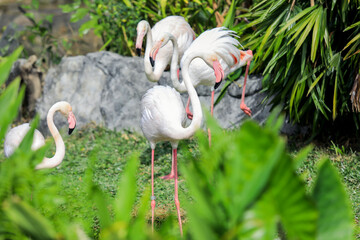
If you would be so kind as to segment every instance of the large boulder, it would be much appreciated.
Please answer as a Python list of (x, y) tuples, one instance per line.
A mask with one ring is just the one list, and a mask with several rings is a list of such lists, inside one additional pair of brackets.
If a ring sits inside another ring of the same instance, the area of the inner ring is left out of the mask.
[[(37, 104), (37, 110), (41, 117), (41, 125), (43, 130), (45, 129), (47, 110), (56, 102), (62, 100), (68, 101), (73, 107), (73, 111), (77, 119), (77, 126), (80, 127), (91, 122), (102, 125), (109, 128), (118, 130), (127, 129), (140, 132), (140, 102), (143, 95), (148, 89), (157, 84), (166, 84), (172, 86), (169, 72), (165, 72), (158, 83), (149, 82), (144, 74), (143, 58), (135, 57), (126, 57), (110, 52), (89, 53), (85, 56), (65, 57), (58, 66), (51, 68), (46, 75), (43, 95)], [(243, 79), (239, 79), (237, 84), (231, 84), (226, 94), (214, 110), (214, 116), (222, 127), (229, 128), (239, 125), (244, 119), (249, 117), (240, 110), (241, 89), (238, 85), (242, 85)], [(245, 103), (250, 107), (253, 113), (252, 118), (261, 123), (265, 120), (269, 113), (269, 106), (261, 104), (265, 94), (261, 92), (261, 78), (252, 76), (247, 81)], [(211, 96), (209, 87), (201, 86), (197, 88), (203, 107), (209, 109)], [(66, 119), (60, 116), (55, 116), (56, 124), (66, 124)], [(182, 96), (185, 105), (188, 97), (185, 92)], [(215, 95), (215, 100), (221, 91), (221, 85)]]

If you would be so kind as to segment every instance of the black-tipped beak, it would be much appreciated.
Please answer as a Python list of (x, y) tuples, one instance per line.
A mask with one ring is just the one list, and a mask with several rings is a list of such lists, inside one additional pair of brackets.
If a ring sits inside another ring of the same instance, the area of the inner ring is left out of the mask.
[(152, 65), (153, 68), (155, 64), (155, 62), (152, 57), (149, 57), (151, 65)]
[(74, 128), (69, 128), (68, 133), (68, 135), (71, 135), (74, 130), (76, 126), (76, 124)]
[(220, 85), (222, 81), (223, 80), (220, 81), (215, 83), (214, 88), (215, 89), (217, 89)]
[(136, 52), (139, 57), (141, 56), (141, 49), (140, 48), (136, 48)]

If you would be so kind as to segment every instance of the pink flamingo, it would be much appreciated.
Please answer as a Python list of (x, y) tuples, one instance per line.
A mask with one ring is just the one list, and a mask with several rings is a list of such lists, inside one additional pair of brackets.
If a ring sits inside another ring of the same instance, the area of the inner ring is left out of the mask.
[[(203, 49), (203, 47), (214, 41), (221, 41), (225, 44), (224, 48), (228, 50), (222, 55), (220, 61), (223, 72), (215, 71), (215, 75), (213, 72), (201, 59), (195, 59), (192, 63), (189, 68), (191, 80), (194, 87), (200, 85), (211, 86), (211, 116), (213, 114), (214, 91), (220, 84), (220, 79), (225, 79), (227, 75), (233, 72), (239, 68), (248, 64), (249, 64), (253, 57), (252, 50), (244, 51), (237, 49), (239, 42), (233, 37), (238, 37), (234, 32), (223, 27), (219, 27), (204, 32), (196, 39), (193, 42), (186, 50), (181, 60), (181, 65), (188, 54), (199, 49)], [(186, 88), (184, 82), (180, 83), (177, 75), (176, 75), (178, 66), (177, 62), (171, 62), (171, 80), (176, 90), (180, 92), (185, 92)], [(157, 43), (156, 41), (150, 53), (150, 61), (153, 61), (157, 56), (162, 40), (160, 37)], [(247, 115), (251, 116), (251, 111), (244, 102), (245, 98), (243, 93), (240, 107)], [(189, 105), (190, 101), (188, 99), (186, 110), (189, 119), (191, 119), (192, 115), (189, 109)], [(245, 91), (247, 75), (248, 69), (246, 72), (243, 91)], [(173, 54), (179, 54), (179, 49), (175, 48), (174, 47)]]
[[(35, 167), (37, 169), (52, 168), (58, 166), (62, 161), (64, 157), (65, 153), (65, 145), (62, 138), (53, 121), (53, 116), (56, 111), (60, 111), (68, 120), (69, 126), (69, 135), (72, 133), (76, 125), (76, 119), (72, 111), (72, 107), (69, 103), (64, 101), (61, 101), (56, 103), (52, 106), (48, 112), (47, 117), (47, 123), (50, 131), (55, 141), (56, 146), (56, 150), (55, 155), (51, 158), (44, 158), (42, 162)], [(25, 123), (11, 129), (6, 135), (4, 145), (4, 152), (6, 157), (10, 157), (18, 147), (29, 130), (30, 128), (29, 123)], [(35, 130), (32, 144), (31, 149), (36, 150), (43, 146), (45, 142), (43, 135), (37, 130)]]
[[(145, 136), (148, 140), (152, 149), (151, 160), (151, 177), (152, 195), (151, 199), (152, 217), (152, 230), (154, 223), (154, 210), (156, 205), (154, 191), (154, 155), (156, 143), (160, 141), (170, 141), (172, 148), (172, 154), (174, 175), (175, 187), (175, 202), (181, 236), (182, 234), (182, 226), (180, 212), (180, 203), (178, 199), (178, 186), (177, 163), (177, 148), (179, 140), (191, 137), (201, 125), (203, 117), (200, 101), (191, 80), (189, 69), (193, 61), (200, 58), (221, 78), (223, 75), (219, 59), (227, 50), (225, 41), (217, 39), (202, 48), (188, 54), (185, 59), (183, 58), (182, 73), (185, 86), (188, 92), (189, 96), (194, 112), (192, 122), (188, 127), (184, 127), (186, 118), (186, 113), (179, 93), (174, 89), (168, 86), (156, 86), (148, 90), (143, 97), (141, 103), (141, 110), (142, 114), (141, 121), (141, 128)], [(176, 38), (167, 32), (162, 38), (162, 42), (161, 47), (166, 45), (171, 40), (175, 48), (177, 47)], [(172, 61), (176, 61), (177, 57), (175, 53), (172, 57)]]
[[(136, 50), (138, 55), (141, 56), (141, 51), (143, 39), (146, 34), (147, 36), (146, 46), (144, 60), (145, 73), (149, 81), (157, 82), (160, 78), (167, 65), (169, 65), (171, 60), (172, 52), (172, 47), (170, 43), (160, 50), (158, 54), (158, 59), (154, 67), (154, 62), (150, 62), (149, 57), (149, 50), (153, 47), (154, 39), (156, 42), (159, 36), (166, 32), (170, 33), (176, 37), (178, 46), (178, 49), (180, 57), (184, 54), (184, 52), (190, 45), (195, 38), (195, 34), (188, 23), (187, 23), (183, 17), (179, 16), (170, 16), (163, 19), (156, 23), (151, 30), (150, 25), (147, 21), (143, 20), (138, 23), (137, 28)], [(178, 64), (179, 59), (175, 60)]]
[[(181, 60), (182, 65), (185, 58), (189, 55), (196, 51), (206, 51), (210, 50), (216, 52), (221, 57), (216, 65), (210, 67), (202, 60), (198, 58), (194, 59), (189, 67), (189, 72), (192, 85), (195, 87), (199, 85), (204, 85), (212, 87), (211, 108), (211, 116), (213, 114), (214, 90), (227, 75), (250, 62), (253, 57), (251, 50), (245, 51), (240, 51), (236, 46), (240, 44), (235, 38), (236, 37), (235, 32), (222, 27), (205, 31), (197, 38), (193, 42), (189, 48), (185, 52)], [(171, 61), (171, 76), (172, 82), (176, 90), (180, 92), (186, 92), (186, 87), (184, 81), (180, 83), (177, 74), (178, 65), (176, 61)], [(150, 52), (150, 57), (152, 61), (156, 59), (160, 47), (165, 41), (167, 34), (164, 34), (154, 45)], [(245, 78), (241, 103), (240, 107), (247, 115), (251, 116), (251, 111), (244, 103), (247, 72), (249, 71), (247, 67)], [(160, 177), (164, 179), (170, 179), (174, 178), (174, 163), (172, 160), (172, 166), (170, 174)], [(186, 111), (188, 118), (192, 119), (192, 114), (189, 109), (190, 97), (187, 103)], [(173, 54), (175, 59), (177, 59), (179, 53), (175, 44), (174, 46)], [(208, 129), (209, 143), (211, 142), (211, 133)]]

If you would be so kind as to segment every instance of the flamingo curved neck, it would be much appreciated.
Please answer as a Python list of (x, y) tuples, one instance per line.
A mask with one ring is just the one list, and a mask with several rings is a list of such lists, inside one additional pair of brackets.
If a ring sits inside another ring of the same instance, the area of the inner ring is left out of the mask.
[(47, 119), (47, 124), (50, 131), (54, 139), (56, 146), (56, 150), (55, 155), (51, 158), (47, 158), (45, 157), (41, 163), (36, 166), (36, 169), (51, 168), (58, 166), (62, 161), (65, 155), (65, 145), (61, 136), (59, 132), (54, 123), (53, 119), (54, 113), (60, 109), (61, 107), (61, 103), (56, 103), (58, 104), (53, 105), (48, 112)]
[[(185, 87), (188, 92), (193, 109), (193, 118), (191, 123), (188, 127), (184, 128), (177, 134), (179, 139), (183, 139), (191, 137), (201, 126), (203, 115), (200, 101), (196, 91), (192, 84), (191, 79), (189, 73), (189, 67), (192, 60), (198, 57), (202, 58), (201, 54), (196, 53), (192, 53), (185, 59), (182, 71), (184, 82)], [(177, 64), (178, 54), (175, 50), (172, 58), (171, 66), (171, 70), (172, 74), (177, 71)], [(179, 48), (178, 47), (176, 39), (171, 35), (169, 35), (169, 38), (172, 42), (175, 49)]]
[(184, 82), (182, 82), (180, 83), (177, 73), (178, 67), (179, 51), (177, 42), (175, 38), (176, 37), (170, 36), (169, 39), (173, 44), (173, 52), (170, 69), (171, 80), (174, 87), (178, 92), (186, 92), (187, 90), (186, 86), (185, 86)]
[(151, 29), (149, 23), (146, 23), (146, 30), (145, 35), (147, 36), (146, 39), (146, 47), (144, 57), (144, 65), (145, 73), (149, 81), (156, 82), (160, 79), (161, 75), (161, 71), (160, 74), (157, 72), (156, 71), (154, 72), (149, 59), (150, 51), (153, 46), (153, 38)]

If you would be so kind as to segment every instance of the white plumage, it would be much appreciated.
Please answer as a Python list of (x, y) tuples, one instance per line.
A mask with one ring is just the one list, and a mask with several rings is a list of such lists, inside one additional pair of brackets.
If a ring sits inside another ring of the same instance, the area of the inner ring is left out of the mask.
[(179, 126), (184, 127), (186, 122), (186, 117), (183, 103), (179, 93), (174, 89), (168, 86), (155, 86), (148, 90), (143, 97), (141, 103), (141, 110), (142, 114), (141, 121), (141, 127), (145, 136), (149, 141), (152, 148), (155, 148), (155, 143), (161, 141), (171, 141), (177, 144), (177, 140), (179, 137), (174, 130), (178, 128)]
[[(189, 72), (192, 84), (196, 87), (200, 85), (203, 85), (212, 87), (211, 110), (211, 115), (213, 112), (214, 90), (220, 83), (221, 79), (225, 79), (227, 75), (233, 72), (239, 68), (247, 64), (253, 58), (252, 51), (241, 51), (236, 47), (240, 44), (236, 38), (237, 36), (234, 31), (229, 30), (223, 27), (219, 27), (204, 32), (194, 40), (190, 46), (186, 50), (181, 60), (180, 65), (182, 67), (186, 58), (194, 52), (207, 52), (205, 51), (213, 52), (219, 56), (219, 61), (220, 65), (218, 71), (209, 66), (202, 60), (198, 58), (194, 59), (189, 67)], [(171, 79), (174, 86), (177, 91), (182, 92), (186, 91), (185, 83), (179, 81), (177, 74), (178, 65), (176, 61), (171, 61)], [(159, 44), (155, 43), (151, 53), (156, 52), (155, 48), (159, 48)], [(192, 115), (189, 110), (189, 101), (186, 110), (190, 119)], [(167, 33), (164, 33), (159, 41), (163, 43)], [(175, 46), (172, 54), (177, 55), (179, 51)], [(247, 108), (245, 112), (251, 114), (251, 110)], [(150, 57), (156, 58), (154, 57), (150, 55)]]
[[(29, 123), (25, 123), (11, 129), (6, 135), (5, 137), (4, 148), (4, 153), (6, 157), (10, 157), (18, 147), (27, 133), (30, 129), (30, 127)], [(44, 145), (45, 144), (45, 140), (42, 134), (36, 129), (35, 130), (33, 137), (33, 142), (31, 148), (34, 151), (38, 149)]]
[[(150, 51), (153, 46), (154, 42), (157, 42), (159, 37), (164, 33), (168, 32), (175, 36), (177, 40), (179, 54), (181, 58), (185, 51), (190, 45), (195, 38), (195, 34), (194, 32), (184, 18), (180, 16), (170, 16), (163, 19), (155, 24), (152, 29), (147, 21), (143, 20), (138, 23), (137, 28), (137, 33), (136, 48), (140, 57), (143, 39), (145, 35), (147, 35), (146, 46), (144, 58), (144, 63), (145, 71), (147, 78), (151, 81), (158, 81), (166, 67), (166, 66), (170, 64), (173, 50), (172, 42), (168, 44), (160, 50), (157, 54), (157, 60), (156, 64), (153, 69), (149, 59), (149, 55)], [(178, 58), (177, 62), (180, 60)]]
[[(182, 74), (185, 86), (188, 92), (193, 108), (194, 113), (192, 121), (189, 126), (184, 127), (186, 116), (183, 105), (179, 93), (174, 89), (170, 87), (156, 86), (148, 90), (143, 97), (141, 103), (141, 109), (142, 113), (141, 122), (141, 128), (145, 136), (148, 140), (152, 149), (151, 165), (152, 199), (151, 203), (152, 211), (152, 227), (154, 222), (154, 210), (155, 206), (154, 185), (154, 154), (156, 143), (160, 141), (170, 141), (172, 145), (173, 151), (172, 157), (173, 161), (172, 172), (168, 178), (174, 178), (175, 182), (175, 203), (177, 210), (179, 224), (181, 235), (182, 233), (182, 227), (180, 213), (180, 204), (178, 198), (177, 173), (177, 146), (179, 140), (189, 138), (200, 128), (203, 116), (200, 101), (191, 80), (189, 73), (189, 69), (194, 60), (200, 58), (211, 68), (218, 72), (219, 62), (219, 54), (216, 52), (221, 52), (219, 48), (223, 47), (228, 49), (229, 47), (223, 44), (222, 40), (212, 42), (213, 45), (218, 46), (217, 51), (212, 50), (212, 48), (208, 47), (199, 48), (198, 51), (194, 51), (183, 57), (182, 62)], [(161, 47), (165, 46), (171, 39), (175, 49), (177, 44), (175, 37), (168, 33), (161, 38)], [(176, 52), (172, 57), (172, 68), (174, 60), (176, 62), (178, 57)]]
[[(69, 125), (69, 134), (71, 134), (76, 125), (76, 118), (72, 112), (72, 108), (70, 104), (64, 101), (61, 101), (54, 104), (49, 110), (47, 116), (47, 123), (50, 131), (55, 141), (56, 147), (56, 151), (55, 155), (51, 158), (44, 158), (42, 162), (36, 166), (36, 169), (51, 168), (58, 166), (62, 161), (64, 157), (65, 153), (65, 146), (61, 136), (55, 125), (53, 121), (53, 116), (56, 111), (60, 111), (65, 117), (66, 115)], [(4, 144), (4, 152), (6, 157), (10, 157), (19, 146), (26, 134), (30, 129), (29, 123), (25, 123), (13, 128), (6, 134)], [(39, 131), (35, 129), (33, 138), (33, 142), (31, 148), (33, 150), (37, 150), (45, 144), (45, 140), (43, 136)]]

